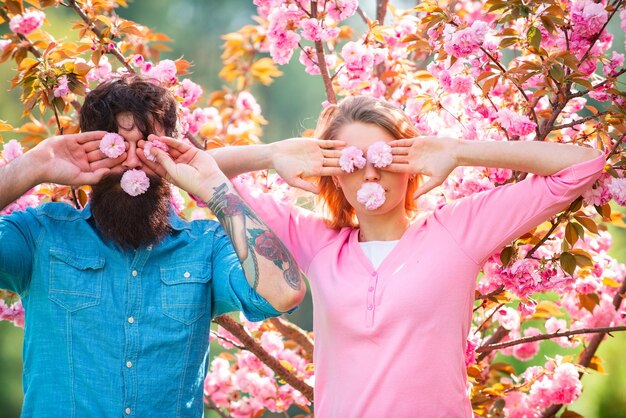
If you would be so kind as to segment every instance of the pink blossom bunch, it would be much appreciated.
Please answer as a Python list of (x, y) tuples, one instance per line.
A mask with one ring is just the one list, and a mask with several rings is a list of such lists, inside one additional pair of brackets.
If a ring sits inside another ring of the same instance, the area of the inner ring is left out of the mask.
[(152, 153), (152, 147), (157, 148), (165, 152), (169, 152), (169, 147), (163, 142), (157, 139), (151, 139), (145, 142), (144, 147), (144, 154), (149, 161), (156, 162), (156, 157)]
[(5, 162), (9, 162), (22, 155), (23, 153), (23, 148), (20, 142), (14, 139), (12, 139), (3, 145), (2, 153), (2, 157)]
[(131, 196), (135, 197), (146, 192), (149, 188), (150, 182), (148, 177), (144, 171), (137, 169), (133, 169), (125, 172), (122, 177), (120, 183), (122, 188), (125, 192)]
[(70, 95), (71, 91), (69, 87), (69, 81), (67, 76), (63, 75), (57, 80), (57, 84), (53, 89), (53, 93), (54, 97), (61, 98), (66, 97), (69, 93)]
[(357, 192), (357, 201), (363, 205), (364, 205), (367, 210), (376, 210), (384, 204), (385, 200), (385, 191), (383, 187), (378, 183), (372, 182), (368, 182), (363, 184)]
[(350, 146), (343, 149), (339, 160), (339, 164), (342, 170), (348, 173), (352, 173), (356, 169), (360, 169), (364, 167), (366, 163), (366, 160), (363, 154), (362, 150), (354, 146)]
[(444, 39), (443, 42), (444, 50), (449, 54), (458, 58), (466, 57), (470, 55), (479, 52), (481, 46), (489, 29), (488, 23), (480, 20), (475, 20), (471, 26), (460, 30), (451, 25), (447, 25), (443, 32)]
[(176, 96), (180, 97), (182, 100), (182, 106), (188, 107), (195, 104), (201, 96), (203, 92), (202, 88), (199, 85), (188, 79), (184, 79), (177, 87), (175, 91)]
[[(546, 332), (550, 334), (560, 332), (566, 332), (568, 329), (566, 320), (553, 317), (551, 317), (546, 320), (545, 325)], [(562, 347), (569, 348), (578, 346), (580, 344), (574, 339), (571, 340), (566, 337), (559, 337), (551, 340)]]
[(518, 114), (512, 110), (504, 108), (498, 111), (498, 121), (502, 127), (513, 135), (523, 136), (532, 133), (536, 127), (536, 124), (530, 120), (527, 116)]
[(152, 66), (151, 64), (147, 63), (144, 64), (144, 69), (143, 74), (146, 78), (155, 80), (163, 84), (175, 84), (177, 80), (176, 76), (177, 72), (177, 69), (174, 61), (167, 59), (161, 61), (156, 65)]
[(586, 204), (591, 205), (602, 206), (612, 199), (611, 192), (608, 187), (612, 181), (612, 177), (607, 173), (602, 173), (600, 177), (597, 181), (592, 188), (587, 189), (583, 194), (583, 199)]
[(105, 55), (100, 57), (98, 64), (93, 67), (89, 72), (85, 78), (89, 81), (102, 81), (107, 80), (111, 77), (112, 73), (112, 67), (107, 56)]
[(358, 0), (326, 0), (326, 7), (328, 14), (330, 18), (336, 21), (341, 21), (347, 19), (355, 13), (358, 6)]
[(23, 328), (24, 326), (24, 309), (20, 299), (11, 305), (7, 305), (5, 301), (0, 297), (0, 321), (4, 320), (7, 321), (12, 322), (15, 326)]
[(39, 205), (42, 200), (42, 196), (35, 193), (32, 190), (27, 193), (21, 196), (16, 200), (8, 205), (0, 211), (0, 215), (8, 215), (16, 211), (23, 211), (30, 207), (35, 207)]
[(368, 147), (367, 154), (367, 161), (371, 162), (375, 167), (380, 168), (386, 167), (392, 163), (392, 152), (391, 147), (386, 142), (382, 141), (377, 141)]
[(125, 151), (125, 141), (123, 137), (117, 133), (106, 133), (101, 139), (99, 147), (102, 152), (109, 158), (116, 158), (122, 155)]
[(614, 76), (617, 74), (618, 68), (622, 67), (624, 64), (625, 57), (623, 53), (619, 53), (616, 51), (612, 51), (612, 55), (610, 59), (606, 62), (603, 67), (603, 72), (610, 76)]
[[(571, 363), (561, 363), (554, 368), (551, 375), (546, 374), (538, 380), (532, 385), (529, 393), (530, 399), (532, 404), (539, 407), (547, 407), (553, 404), (562, 404), (566, 405), (571, 403), (578, 399), (582, 390), (582, 385), (578, 376), (579, 372), (576, 366)], [(545, 369), (549, 370), (550, 366)]]
[(571, 14), (572, 26), (575, 33), (584, 38), (589, 38), (597, 34), (608, 20), (608, 13), (602, 3), (597, 3), (592, 0), (574, 0), (572, 3)]
[(626, 206), (626, 178), (613, 178), (608, 185), (608, 190), (615, 202), (622, 206)]
[(37, 29), (42, 25), (45, 18), (45, 13), (39, 10), (26, 10), (23, 14), (19, 14), (12, 17), (9, 23), (9, 27), (14, 33), (24, 35), (28, 35)]
[(300, 35), (296, 33), (295, 29), (300, 21), (306, 14), (294, 4), (287, 5), (281, 3), (281, 6), (274, 9), (268, 16), (269, 25), (267, 34), (269, 45), (269, 51), (272, 58), (277, 64), (285, 65), (289, 62), (298, 43), (301, 39)]
[(345, 68), (351, 79), (362, 79), (368, 76), (372, 71), (374, 63), (374, 55), (364, 43), (350, 41), (344, 45), (341, 51), (341, 56), (345, 64)]

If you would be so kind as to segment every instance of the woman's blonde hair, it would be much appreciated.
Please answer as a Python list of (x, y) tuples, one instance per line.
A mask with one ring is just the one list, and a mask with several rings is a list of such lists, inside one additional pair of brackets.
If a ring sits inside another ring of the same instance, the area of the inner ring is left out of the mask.
[[(344, 99), (335, 105), (330, 105), (320, 113), (314, 136), (319, 139), (332, 140), (336, 139), (341, 128), (352, 123), (359, 123), (375, 125), (385, 130), (396, 139), (417, 137), (418, 133), (413, 125), (404, 112), (385, 101), (366, 96), (353, 96)], [(357, 222), (354, 209), (347, 200), (341, 190), (336, 187), (331, 177), (325, 176), (317, 179), (319, 190), (318, 202), (321, 206), (327, 223), (331, 227), (337, 229), (348, 226), (357, 227)], [(405, 202), (405, 209), (408, 216), (412, 218), (415, 214), (417, 207), (412, 197), (419, 184), (418, 177), (414, 181), (408, 181)]]

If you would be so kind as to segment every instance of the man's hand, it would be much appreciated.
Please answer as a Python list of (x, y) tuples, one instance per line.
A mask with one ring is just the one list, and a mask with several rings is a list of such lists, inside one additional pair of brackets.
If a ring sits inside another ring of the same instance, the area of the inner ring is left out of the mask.
[(83, 133), (51, 137), (41, 142), (24, 156), (29, 156), (32, 168), (37, 174), (37, 183), (47, 182), (75, 186), (96, 184), (116, 166), (120, 165), (126, 159), (126, 152), (117, 158), (111, 159), (102, 153), (99, 148), (101, 138), (107, 133), (103, 131), (92, 131)]

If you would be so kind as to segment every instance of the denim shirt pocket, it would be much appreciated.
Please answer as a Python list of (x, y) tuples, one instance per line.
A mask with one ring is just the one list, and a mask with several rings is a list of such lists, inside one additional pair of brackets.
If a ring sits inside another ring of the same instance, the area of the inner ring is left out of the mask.
[(212, 276), (212, 271), (210, 263), (204, 262), (202, 263), (188, 263), (165, 267), (160, 268), (162, 286), (161, 287), (162, 308), (165, 315), (184, 324), (189, 325), (205, 315), (210, 305), (211, 290), (209, 282)]
[(105, 260), (97, 254), (83, 255), (77, 255), (75, 251), (59, 248), (50, 248), (49, 284), (48, 295), (49, 299), (70, 312), (76, 311), (97, 305), (100, 301)]

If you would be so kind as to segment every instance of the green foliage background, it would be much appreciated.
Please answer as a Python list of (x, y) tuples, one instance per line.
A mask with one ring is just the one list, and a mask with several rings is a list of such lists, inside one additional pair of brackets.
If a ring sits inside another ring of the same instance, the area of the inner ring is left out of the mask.
[[(118, 10), (121, 16), (147, 26), (172, 38), (171, 50), (160, 57), (174, 59), (182, 56), (193, 63), (190, 78), (205, 89), (205, 98), (213, 89), (218, 89), (225, 83), (217, 77), (222, 65), (220, 58), (222, 41), (219, 36), (252, 23), (251, 17), (256, 13), (251, 0), (134, 0), (128, 8)], [(306, 74), (294, 55), (290, 65), (279, 67), (285, 74), (268, 87), (255, 86), (252, 91), (262, 107), (264, 117), (270, 122), (264, 129), (262, 141), (269, 142), (299, 135), (303, 129), (313, 128), (321, 107), (320, 103), (325, 99), (321, 78)], [(592, 374), (583, 378), (583, 395), (569, 408), (588, 418), (626, 418), (626, 363), (623, 359), (626, 348), (626, 333), (621, 333), (602, 345), (597, 354), (605, 360), (604, 366), (609, 375)], [(0, 417), (18, 417), (23, 397), (21, 382), (22, 363), (21, 358), (23, 331), (6, 322), (0, 322)], [(10, 62), (0, 65), (0, 118), (19, 126), (22, 111), (18, 91), (11, 90), (9, 81), (15, 74)], [(44, 28), (59, 39), (73, 37), (70, 24), (78, 18), (62, 6), (55, 10), (46, 9), (49, 25)], [(312, 330), (312, 310), (309, 295), (302, 306), (290, 319), (305, 329)], [(622, 262), (626, 261), (626, 231), (613, 227), (611, 231), (615, 240), (612, 255)], [(543, 342), (541, 353), (535, 357), (536, 364), (544, 364), (544, 355), (551, 356), (563, 350), (551, 342)], [(624, 45), (624, 36), (617, 21), (610, 26), (611, 33), (616, 35), (613, 45)], [(361, 6), (369, 16), (374, 15), (374, 1), (364, 1)], [(507, 357), (502, 359), (521, 369), (521, 362)], [(363, 24), (353, 17), (351, 23), (359, 29)], [(401, 8), (415, 2), (393, 2)], [(5, 135), (5, 141), (13, 138), (9, 135)], [(8, 30), (6, 23), (1, 29)]]

